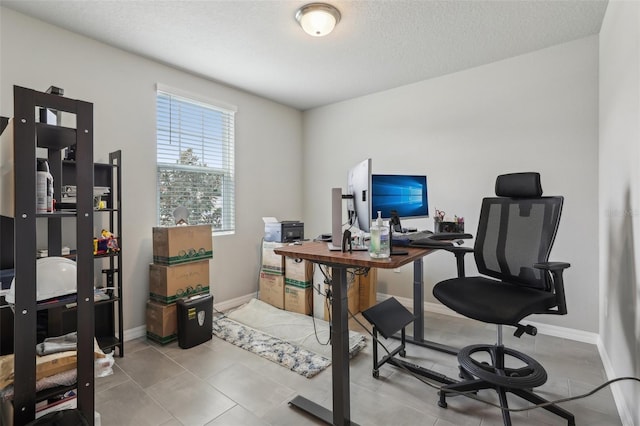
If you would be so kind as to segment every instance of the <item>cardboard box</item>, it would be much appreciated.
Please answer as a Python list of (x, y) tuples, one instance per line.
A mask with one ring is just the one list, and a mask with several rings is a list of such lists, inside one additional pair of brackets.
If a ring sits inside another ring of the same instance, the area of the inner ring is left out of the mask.
[(377, 268), (371, 268), (366, 275), (358, 275), (359, 287), (359, 311), (363, 311), (376, 304), (377, 302)]
[(292, 258), (290, 257), (285, 257), (285, 285), (290, 285), (302, 288), (307, 288), (312, 286), (313, 276), (313, 263), (306, 260)]
[(146, 333), (148, 338), (161, 344), (165, 344), (177, 339), (177, 312), (175, 303), (167, 305), (152, 300), (148, 300), (146, 310)]
[[(38, 380), (58, 374), (76, 368), (77, 356), (75, 351), (66, 351), (42, 356), (36, 356), (35, 362), (36, 364), (36, 380)], [(0, 389), (12, 384), (14, 380), (14, 353), (8, 355), (0, 356)]]
[(151, 264), (149, 266), (149, 290), (151, 299), (157, 301), (167, 304), (176, 302), (180, 298), (187, 297), (192, 295), (209, 293), (209, 282), (210, 278), (209, 273), (210, 260), (206, 260), (170, 266)]
[(302, 288), (295, 286), (285, 284), (284, 291), (284, 309), (288, 311), (294, 312), (307, 315), (311, 314), (313, 310), (313, 287)]
[(153, 227), (153, 259), (154, 263), (164, 265), (173, 265), (213, 258), (213, 240), (212, 236), (211, 225), (192, 225), (190, 226), (160, 227)]
[[(360, 298), (359, 291), (359, 279), (353, 277), (353, 275), (347, 274), (347, 279), (354, 278), (349, 282), (347, 288), (348, 308), (350, 313), (354, 315), (360, 312), (359, 303)], [(325, 302), (324, 307), (324, 317), (325, 321), (329, 321), (329, 308)]]
[(263, 242), (262, 253), (262, 271), (266, 272), (270, 274), (279, 275), (283, 275), (285, 271), (285, 260), (283, 256), (274, 253), (274, 249), (283, 247), (287, 245), (287, 243), (271, 242)]
[(284, 309), (284, 276), (282, 275), (271, 274), (264, 271), (260, 273), (260, 281), (259, 290), (260, 300), (270, 304), (280, 309)]

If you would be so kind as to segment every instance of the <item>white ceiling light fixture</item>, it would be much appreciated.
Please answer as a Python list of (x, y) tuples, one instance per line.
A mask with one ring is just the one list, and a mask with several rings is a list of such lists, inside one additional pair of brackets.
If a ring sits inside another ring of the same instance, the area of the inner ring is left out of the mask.
[(317, 37), (325, 36), (332, 32), (334, 28), (341, 19), (341, 15), (338, 9), (328, 4), (322, 3), (311, 3), (300, 8), (296, 13), (296, 19), (305, 32), (312, 36)]

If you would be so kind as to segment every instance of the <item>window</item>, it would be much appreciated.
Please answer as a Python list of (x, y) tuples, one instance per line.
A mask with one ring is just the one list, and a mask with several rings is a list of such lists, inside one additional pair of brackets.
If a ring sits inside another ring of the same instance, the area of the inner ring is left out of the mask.
[(177, 207), (184, 206), (189, 213), (188, 224), (211, 224), (214, 231), (221, 232), (229, 232), (235, 229), (234, 169), (234, 128), (235, 108), (203, 102), (176, 94), (176, 90), (166, 90), (158, 85), (157, 98), (157, 169), (158, 225), (163, 226), (175, 225), (174, 211)]

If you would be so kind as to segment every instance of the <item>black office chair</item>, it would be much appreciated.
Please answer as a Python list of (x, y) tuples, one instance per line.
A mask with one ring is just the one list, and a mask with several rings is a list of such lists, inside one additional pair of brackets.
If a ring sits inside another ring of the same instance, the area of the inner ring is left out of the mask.
[[(550, 314), (563, 315), (567, 313), (562, 273), (570, 264), (548, 261), (549, 256), (558, 227), (563, 201), (561, 196), (543, 197), (539, 173), (517, 173), (498, 176), (495, 187), (496, 197), (483, 199), (474, 248), (456, 247), (444, 248), (455, 253), (458, 260), (458, 277), (440, 282), (433, 289), (434, 296), (446, 306), (463, 315), (483, 322), (497, 324), (497, 343), (492, 345), (481, 344), (468, 346), (458, 352), (460, 375), (463, 381), (443, 386), (440, 395), (439, 406), (447, 407), (446, 398), (460, 392), (465, 393), (494, 388), (498, 393), (505, 426), (511, 424), (506, 393), (510, 392), (534, 404), (542, 404), (548, 401), (533, 393), (532, 389), (546, 383), (547, 375), (543, 367), (529, 356), (504, 346), (502, 340), (502, 326), (507, 325), (516, 327), (515, 335), (519, 337), (524, 333), (535, 335), (537, 331), (534, 326), (521, 324), (522, 320), (532, 314)], [(479, 273), (485, 276), (464, 277), (464, 253), (473, 251)], [(574, 415), (556, 405), (552, 404), (542, 407), (566, 419), (569, 425), (575, 425)], [(509, 357), (517, 361), (512, 363)]]

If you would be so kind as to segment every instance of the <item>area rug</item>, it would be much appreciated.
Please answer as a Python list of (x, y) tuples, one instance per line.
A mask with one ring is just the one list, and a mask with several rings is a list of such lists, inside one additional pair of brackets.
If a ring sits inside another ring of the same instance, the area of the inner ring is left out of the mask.
[[(313, 377), (331, 365), (331, 347), (328, 343), (329, 335), (329, 326), (327, 322), (304, 315), (281, 310), (256, 299), (231, 312), (213, 318), (213, 334), (226, 341), (274, 362), (308, 378)], [(352, 358), (367, 345), (365, 337), (360, 333), (349, 331), (349, 353)]]

